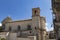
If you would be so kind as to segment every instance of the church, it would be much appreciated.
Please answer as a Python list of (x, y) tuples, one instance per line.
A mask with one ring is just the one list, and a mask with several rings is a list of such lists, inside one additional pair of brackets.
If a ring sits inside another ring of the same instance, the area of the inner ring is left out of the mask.
[[(12, 18), (8, 17), (5, 18), (2, 22), (3, 33), (9, 34), (6, 36), (6, 38), (8, 40), (46, 40), (46, 24), (45, 26), (46, 21), (45, 17), (41, 16), (40, 15), (40, 8), (32, 8), (32, 18), (30, 19), (23, 20), (19, 20), (13, 21)], [(0, 34), (2, 35), (2, 33)], [(3, 37), (4, 36), (2, 36), (2, 37)]]

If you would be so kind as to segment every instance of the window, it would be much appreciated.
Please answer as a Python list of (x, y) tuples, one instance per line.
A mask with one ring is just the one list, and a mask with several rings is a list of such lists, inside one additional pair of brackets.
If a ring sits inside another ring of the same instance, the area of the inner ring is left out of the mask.
[(37, 29), (36, 26), (35, 29)]
[(37, 13), (36, 9), (35, 11), (35, 15)]
[(18, 31), (22, 30), (21, 29), (20, 25), (18, 25)]
[(11, 27), (9, 27), (9, 31), (11, 31)]
[(31, 31), (30, 32), (31, 34)]
[(2, 29), (4, 30), (5, 29), (5, 25), (4, 23)]
[(35, 9), (35, 14), (37, 12)]
[(29, 24), (27, 27), (27, 30), (32, 30), (31, 26)]

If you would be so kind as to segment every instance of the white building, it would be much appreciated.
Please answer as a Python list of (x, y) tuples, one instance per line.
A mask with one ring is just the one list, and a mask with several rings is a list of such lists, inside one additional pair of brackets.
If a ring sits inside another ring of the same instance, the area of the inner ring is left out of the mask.
[(8, 39), (11, 40), (45, 40), (46, 36), (46, 28), (45, 24), (46, 22), (45, 17), (41, 17), (40, 14), (40, 9), (38, 8), (32, 8), (32, 19), (22, 20), (14, 21), (9, 17), (5, 18), (2, 22), (3, 31), (5, 32), (9, 32), (9, 36)]

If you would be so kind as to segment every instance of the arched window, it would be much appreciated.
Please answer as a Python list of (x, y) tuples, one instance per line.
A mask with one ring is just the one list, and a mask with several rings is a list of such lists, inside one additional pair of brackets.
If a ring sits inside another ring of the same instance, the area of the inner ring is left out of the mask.
[(10, 26), (9, 29), (10, 32), (12, 30)]
[(18, 31), (22, 30), (21, 29), (20, 25), (18, 25)]
[(27, 30), (32, 30), (31, 26), (29, 24), (27, 27)]

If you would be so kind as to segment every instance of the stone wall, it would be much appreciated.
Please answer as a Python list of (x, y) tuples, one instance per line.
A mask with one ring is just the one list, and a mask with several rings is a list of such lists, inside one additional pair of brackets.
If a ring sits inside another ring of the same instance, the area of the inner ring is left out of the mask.
[(17, 37), (17, 33), (10, 32), (7, 39), (10, 40), (36, 40), (36, 36), (32, 36), (22, 37)]
[(36, 36), (30, 36), (26, 38), (17, 38), (17, 40), (36, 40)]
[(17, 40), (31, 40), (28, 38), (17, 38)]
[(46, 39), (49, 40), (57, 40), (55, 39)]
[(10, 32), (8, 38), (8, 40), (17, 40), (17, 33), (14, 33)]
[(12, 29), (12, 31), (17, 31), (18, 29), (18, 24), (21, 28), (21, 30), (27, 30), (27, 26), (30, 25), (31, 27), (32, 23), (32, 20), (27, 20), (29, 21), (22, 21), (16, 22), (18, 21), (10, 23), (6, 23), (5, 30), (6, 31), (10, 30), (9, 29), (10, 26)]

